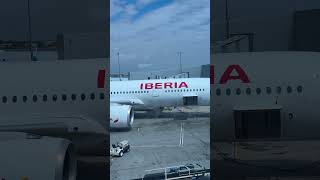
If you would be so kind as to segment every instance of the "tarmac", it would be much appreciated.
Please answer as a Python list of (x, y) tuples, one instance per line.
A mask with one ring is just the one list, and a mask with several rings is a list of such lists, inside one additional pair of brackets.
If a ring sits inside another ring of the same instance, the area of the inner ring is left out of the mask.
[(210, 118), (209, 107), (194, 107), (190, 108), (178, 108), (169, 110), (165, 110), (160, 114), (159, 118), (152, 118), (152, 114), (144, 112), (136, 112), (133, 128), (129, 131), (110, 132), (110, 144), (123, 140), (128, 140), (131, 147), (131, 150), (122, 157), (110, 157), (110, 162), (111, 166), (110, 171), (112, 180), (126, 180), (138, 178), (142, 178), (147, 172), (147, 170), (179, 165), (184, 165), (188, 163), (198, 163), (206, 168), (210, 168)]
[[(299, 140), (291, 141), (287, 140), (285, 141), (265, 141), (243, 142), (214, 142), (212, 152), (211, 150), (211, 155), (213, 166), (212, 170), (214, 175), (214, 179), (226, 179), (235, 180), (240, 178), (244, 180), (247, 179), (253, 180), (257, 179), (261, 180), (268, 179), (286, 180), (315, 179), (320, 179), (320, 140)], [(229, 172), (232, 168), (232, 173)]]

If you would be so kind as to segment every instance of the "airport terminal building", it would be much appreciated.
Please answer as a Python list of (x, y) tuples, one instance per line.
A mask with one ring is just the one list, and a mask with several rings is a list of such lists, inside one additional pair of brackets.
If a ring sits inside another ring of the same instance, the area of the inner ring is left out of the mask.
[(184, 68), (182, 72), (181, 72), (179, 68), (173, 69), (169, 69), (154, 71), (149, 71), (145, 72), (145, 71), (132, 72), (128, 72), (128, 74), (120, 74), (121, 78), (119, 79), (119, 75), (115, 74), (111, 74), (111, 80), (113, 81), (120, 80), (138, 80), (159, 79), (180, 78), (209, 78), (210, 74), (210, 65), (208, 64), (206, 65), (200, 65), (202, 66)]

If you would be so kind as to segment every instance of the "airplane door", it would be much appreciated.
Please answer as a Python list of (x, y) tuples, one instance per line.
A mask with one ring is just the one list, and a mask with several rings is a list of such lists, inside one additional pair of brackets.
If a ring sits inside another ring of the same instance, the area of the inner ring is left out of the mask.
[(236, 139), (248, 139), (253, 138), (251, 139), (262, 138), (280, 138), (281, 136), (281, 113), (280, 109), (270, 109), (268, 110), (258, 110), (238, 111), (234, 111), (235, 129), (235, 133)]
[(185, 96), (187, 97), (183, 97), (183, 105), (186, 106), (198, 105), (198, 96)]

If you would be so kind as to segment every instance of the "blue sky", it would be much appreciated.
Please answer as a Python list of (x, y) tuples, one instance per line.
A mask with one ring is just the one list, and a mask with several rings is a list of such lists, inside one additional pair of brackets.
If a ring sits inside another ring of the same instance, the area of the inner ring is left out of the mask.
[(117, 60), (117, 52), (120, 53), (121, 72), (136, 71), (145, 71), (172, 68), (178, 68), (179, 64), (179, 57), (177, 52), (181, 51), (183, 67), (187, 67), (198, 66), (204, 64), (208, 64), (210, 60), (210, 49), (209, 45), (210, 37), (210, 0), (111, 0), (110, 12), (111, 46), (111, 72), (114, 73), (118, 71)]

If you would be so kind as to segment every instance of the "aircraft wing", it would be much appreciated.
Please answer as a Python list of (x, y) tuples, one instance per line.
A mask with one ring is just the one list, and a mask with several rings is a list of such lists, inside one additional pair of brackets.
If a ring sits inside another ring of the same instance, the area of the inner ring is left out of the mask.
[(2, 117), (0, 127), (0, 132), (22, 132), (35, 134), (48, 136), (56, 134), (76, 133), (95, 134), (106, 134), (106, 128), (101, 124), (94, 120), (87, 117), (81, 116), (31, 116), (27, 117), (11, 117), (7, 119)]
[(140, 99), (134, 98), (129, 99), (125, 98), (111, 98), (110, 101), (111, 105), (113, 102), (114, 104), (129, 105), (144, 105), (144, 104)]

